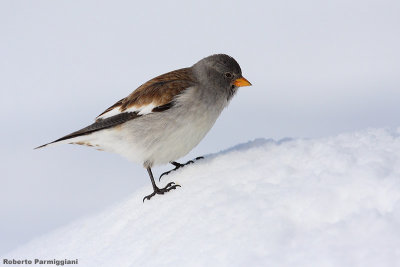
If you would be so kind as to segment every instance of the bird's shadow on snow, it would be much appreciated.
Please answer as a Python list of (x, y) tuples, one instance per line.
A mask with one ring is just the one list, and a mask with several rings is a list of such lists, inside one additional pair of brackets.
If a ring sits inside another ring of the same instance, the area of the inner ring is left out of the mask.
[(225, 155), (232, 152), (241, 152), (249, 150), (258, 147), (264, 146), (268, 144), (271, 145), (280, 145), (287, 142), (294, 140), (293, 138), (285, 138), (278, 140), (262, 138), (257, 138), (252, 141), (247, 141), (249, 142), (239, 144), (229, 148), (216, 153), (212, 153), (204, 155), (203, 157), (208, 160), (210, 160), (220, 156)]

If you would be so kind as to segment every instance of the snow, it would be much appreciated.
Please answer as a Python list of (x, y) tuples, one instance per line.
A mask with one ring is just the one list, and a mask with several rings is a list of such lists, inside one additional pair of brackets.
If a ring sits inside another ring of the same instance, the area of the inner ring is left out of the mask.
[(206, 158), (164, 177), (162, 183), (174, 181), (183, 186), (176, 190), (142, 203), (142, 197), (151, 192), (150, 181), (146, 187), (139, 189), (128, 198), (100, 213), (84, 218), (33, 241), (3, 257), (9, 259), (79, 259), (79, 266), (342, 266), (400, 266), (400, 129), (373, 129), (316, 139), (286, 139), (278, 141), (258, 139), (206, 157)]

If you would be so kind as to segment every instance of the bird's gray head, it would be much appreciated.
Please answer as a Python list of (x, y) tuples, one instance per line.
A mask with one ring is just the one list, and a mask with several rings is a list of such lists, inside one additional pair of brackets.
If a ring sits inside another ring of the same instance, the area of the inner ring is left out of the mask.
[(245, 86), (249, 86), (252, 84), (242, 76), (241, 68), (235, 59), (225, 54), (215, 54), (217, 55), (212, 55), (201, 60), (194, 65), (193, 68), (200, 83), (212, 89), (217, 90), (222, 90), (228, 94), (228, 98), (231, 98), (236, 92), (238, 87)]

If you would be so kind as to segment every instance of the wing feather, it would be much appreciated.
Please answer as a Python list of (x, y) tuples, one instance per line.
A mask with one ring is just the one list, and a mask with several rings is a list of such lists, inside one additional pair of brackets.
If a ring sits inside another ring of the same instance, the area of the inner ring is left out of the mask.
[[(150, 80), (139, 87), (127, 97), (120, 100), (100, 114), (97, 119), (105, 118), (111, 115), (128, 111), (137, 111), (142, 114), (144, 113), (148, 113), (154, 108), (165, 105), (173, 101), (174, 98), (187, 88), (195, 84), (195, 80), (191, 68), (184, 68), (161, 75)], [(150, 105), (152, 105), (151, 109), (146, 112), (140, 112)]]

